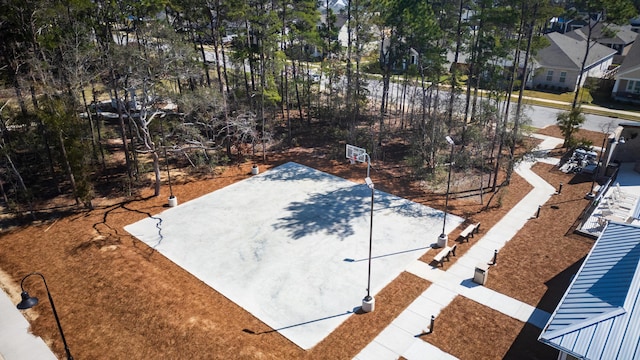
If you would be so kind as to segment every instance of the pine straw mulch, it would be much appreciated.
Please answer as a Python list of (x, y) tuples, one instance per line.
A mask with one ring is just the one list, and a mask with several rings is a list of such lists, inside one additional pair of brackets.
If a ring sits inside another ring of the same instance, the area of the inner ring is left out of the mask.
[[(553, 166), (537, 162), (533, 167), (534, 172), (551, 184), (558, 187), (563, 182), (562, 192), (554, 196), (542, 207), (538, 218), (533, 218), (506, 245), (498, 254), (497, 264), (490, 268), (486, 286), (494, 290), (551, 313), (555, 308), (592, 245), (592, 240), (573, 233), (576, 221), (588, 204), (584, 197), (591, 189), (591, 176), (566, 174)], [(529, 324), (525, 324), (463, 297), (459, 296), (439, 314), (433, 334), (425, 335), (423, 339), (461, 359), (551, 359), (557, 357), (557, 352), (536, 340), (541, 330)], [(558, 128), (554, 126), (538, 131), (550, 136), (561, 136)], [(581, 131), (579, 136), (596, 140), (602, 137), (600, 133)]]
[[(97, 201), (95, 210), (57, 216), (5, 232), (0, 239), (0, 285), (17, 304), (19, 300), (19, 281), (27, 272), (40, 271), (46, 276), (72, 353), (76, 359), (166, 358), (217, 359), (351, 359), (429, 286), (428, 282), (405, 272), (376, 295), (376, 312), (350, 316), (338, 329), (311, 350), (303, 351), (244, 310), (142, 243), (134, 239), (123, 230), (124, 226), (161, 211), (166, 207), (167, 190), (159, 197), (151, 197), (148, 190), (135, 199), (119, 202)], [(566, 260), (569, 251), (559, 251), (565, 242), (553, 242), (566, 234), (570, 226), (560, 227), (561, 233), (550, 231), (560, 219), (574, 220), (572, 207), (584, 208), (584, 203), (574, 200), (578, 192), (585, 193), (582, 187), (574, 194), (571, 189), (585, 184), (571, 184), (567, 180), (558, 204), (565, 215), (553, 217), (550, 209), (534, 222), (539, 227), (526, 227), (501, 251), (498, 266), (491, 269), (488, 286), (535, 305), (545, 294), (543, 285), (563, 270), (562, 266), (576, 260)], [(482, 222), (480, 235), (494, 224), (530, 190), (530, 185), (515, 175), (510, 186), (498, 193), (489, 210), (477, 213), (483, 206), (476, 197), (451, 198), (449, 210), (474, 222)], [(475, 316), (497, 319), (495, 337), (507, 339), (518, 332), (508, 321), (486, 309), (463, 304), (458, 310), (451, 307), (464, 299), (458, 299), (442, 313), (455, 309), (452, 315), (439, 317), (435, 333), (425, 339), (438, 339), (438, 333), (449, 334), (458, 327), (470, 338), (477, 338), (484, 331), (470, 331)], [(443, 196), (426, 194), (419, 184), (400, 174), (403, 170), (392, 164), (381, 164), (371, 176), (379, 189), (442, 209)], [(296, 149), (281, 157), (272, 156), (269, 163), (260, 165), (262, 171), (287, 161), (294, 161), (355, 181), (361, 181), (363, 168), (325, 158), (322, 149)], [(213, 178), (174, 185), (174, 192), (182, 203), (248, 177), (251, 163), (240, 166), (229, 167)], [(59, 357), (64, 353), (48, 303), (26, 311), (34, 333), (48, 341)], [(535, 244), (549, 256), (546, 264), (529, 259), (532, 247), (509, 249), (528, 236), (535, 239)], [(46, 294), (36, 278), (30, 278), (26, 284), (31, 294), (46, 302)], [(479, 349), (468, 344), (451, 353), (461, 358), (476, 359)], [(461, 255), (481, 237), (477, 237), (459, 247)], [(429, 262), (436, 250), (430, 250), (422, 259)], [(437, 346), (447, 350), (448, 335)], [(494, 340), (476, 346), (497, 347)], [(524, 260), (530, 261), (530, 267), (517, 265)], [(570, 259), (579, 258), (585, 254), (571, 254)], [(504, 355), (506, 344), (499, 347)], [(554, 293), (562, 295), (563, 287)], [(555, 270), (546, 270), (550, 263)], [(535, 291), (525, 290), (533, 286)]]
[[(536, 163), (532, 169), (551, 184), (564, 183), (561, 193), (552, 197), (541, 209), (539, 217), (531, 219), (498, 253), (497, 264), (489, 268), (487, 287), (549, 312), (553, 312), (585, 256), (593, 244), (593, 240), (573, 234), (575, 222), (588, 203), (584, 198), (591, 185), (590, 179), (582, 176), (565, 174), (548, 164)], [(422, 338), (461, 359), (550, 359), (556, 357), (550, 347), (537, 341), (541, 330), (494, 311), (460, 296), (439, 314), (433, 333)]]

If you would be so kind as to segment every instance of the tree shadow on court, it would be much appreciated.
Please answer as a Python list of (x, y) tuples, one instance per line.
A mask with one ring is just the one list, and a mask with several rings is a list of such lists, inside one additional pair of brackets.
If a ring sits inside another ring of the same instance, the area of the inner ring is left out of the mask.
[[(289, 204), (286, 209), (291, 215), (279, 218), (277, 223), (273, 225), (275, 229), (289, 230), (293, 239), (299, 239), (317, 233), (323, 233), (343, 239), (354, 234), (353, 224), (356, 220), (364, 216), (368, 222), (371, 209), (371, 190), (366, 184), (356, 184), (356, 185), (325, 192), (312, 193), (305, 201), (296, 201)], [(373, 215), (375, 224), (376, 214), (389, 209), (393, 212), (405, 216), (417, 218), (422, 217), (442, 218), (442, 213), (435, 210), (386, 193), (375, 190), (374, 195), (374, 206)]]

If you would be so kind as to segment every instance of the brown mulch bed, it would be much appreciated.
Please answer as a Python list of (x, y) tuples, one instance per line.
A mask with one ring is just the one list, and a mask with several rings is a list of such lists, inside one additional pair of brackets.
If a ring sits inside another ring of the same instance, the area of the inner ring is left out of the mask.
[[(42, 221), (38, 224), (17, 228), (5, 233), (0, 240), (0, 266), (4, 273), (0, 282), (16, 303), (19, 299), (19, 281), (27, 272), (38, 271), (44, 273), (55, 300), (68, 343), (75, 358), (121, 359), (126, 358), (166, 358), (301, 359), (352, 358), (429, 286), (429, 282), (404, 272), (376, 296), (376, 309), (373, 313), (352, 315), (329, 336), (311, 350), (304, 351), (205, 284), (131, 236), (123, 230), (124, 226), (165, 209), (168, 189), (159, 197), (150, 197), (148, 190), (138, 199), (111, 205), (97, 202), (95, 210)], [(240, 167), (229, 167), (216, 178), (174, 185), (173, 190), (180, 202), (185, 202), (248, 177), (250, 172), (250, 162)], [(268, 164), (261, 164), (261, 172), (290, 159), (356, 181), (361, 181), (362, 169), (303, 153), (296, 153)], [(64, 352), (50, 309), (45, 304), (24, 313), (31, 319), (33, 333), (46, 339), (60, 357)], [(32, 295), (46, 302), (46, 294), (36, 279), (29, 279), (27, 285)]]
[(534, 165), (533, 170), (550, 184), (564, 184), (561, 193), (553, 196), (548, 202), (541, 207), (539, 218), (531, 219), (505, 247), (499, 252), (497, 265), (491, 268), (486, 286), (548, 312), (553, 312), (563, 293), (554, 290), (568, 287), (570, 278), (576, 271), (583, 258), (590, 251), (594, 241), (573, 233), (575, 221), (590, 202), (584, 198), (591, 188), (591, 176), (566, 174), (549, 164), (539, 163)]
[[(72, 354), (78, 359), (164, 358), (303, 359), (351, 359), (420, 294), (429, 286), (428, 282), (404, 272), (376, 296), (376, 311), (369, 314), (353, 315), (329, 336), (311, 350), (303, 351), (254, 317), (187, 272), (126, 233), (122, 227), (165, 209), (168, 189), (159, 197), (151, 197), (147, 190), (138, 198), (124, 202), (96, 201), (96, 210), (51, 217), (38, 223), (4, 232), (0, 238), (0, 286), (19, 302), (19, 280), (28, 272), (39, 271), (46, 275)], [(525, 244), (511, 250), (511, 242), (501, 251), (498, 265), (490, 270), (488, 286), (534, 305), (542, 301), (548, 289), (545, 284), (578, 260), (585, 245), (577, 246), (577, 253), (567, 258), (566, 253), (575, 250), (568, 241), (553, 242), (549, 239), (564, 238), (570, 226), (557, 226), (558, 235), (549, 230), (548, 242), (540, 242), (540, 231), (558, 223), (558, 213), (562, 210), (563, 218), (575, 220), (573, 207), (583, 208), (584, 204), (575, 198), (585, 185), (566, 181), (562, 195), (557, 197), (559, 209), (543, 211), (536, 227), (526, 227), (517, 235)], [(482, 222), (480, 236), (458, 246), (458, 256), (463, 254), (494, 224), (532, 188), (515, 174), (510, 186), (498, 192), (489, 209), (479, 212), (484, 206), (477, 197), (451, 196), (449, 210), (473, 222)], [(421, 186), (405, 175), (403, 168), (382, 162), (371, 175), (378, 189), (442, 209), (445, 197), (425, 193)], [(362, 181), (364, 168), (325, 158), (322, 149), (313, 150), (297, 148), (282, 156), (271, 156), (269, 164), (260, 164), (262, 171), (287, 161), (293, 161), (355, 181)], [(249, 177), (251, 163), (240, 166), (228, 167), (213, 178), (175, 184), (173, 190), (181, 203)], [(31, 319), (32, 331), (50, 342), (59, 357), (64, 351), (49, 307), (44, 304), (26, 312)], [(512, 340), (510, 345), (500, 346), (502, 354), (510, 353), (522, 335), (532, 332), (520, 323), (509, 325), (489, 310), (478, 305), (477, 314), (489, 311), (489, 319), (496, 318), (494, 336)], [(29, 279), (28, 286), (31, 293), (46, 303), (46, 295), (37, 280)], [(532, 248), (545, 248), (546, 263), (530, 257)], [(454, 325), (465, 329), (471, 325), (475, 310)], [(445, 317), (440, 315), (437, 329), (446, 329)], [(422, 260), (430, 261), (436, 250), (429, 250)], [(474, 359), (475, 347), (467, 345), (467, 349)], [(451, 234), (451, 243), (464, 225)], [(467, 337), (477, 337), (477, 331), (467, 332)], [(517, 266), (526, 259), (528, 266)], [(571, 188), (583, 186), (573, 194)], [(464, 303), (463, 308), (476, 309)]]
[[(603, 140), (607, 135), (602, 132), (597, 132), (579, 129), (573, 136), (576, 139), (583, 139), (591, 142), (595, 146), (601, 147)], [(557, 125), (552, 125), (538, 130), (537, 133), (558, 138), (564, 138), (561, 131)]]
[(422, 336), (422, 339), (461, 359), (512, 359), (516, 360), (535, 359), (553, 359), (557, 358), (557, 352), (550, 347), (541, 343), (536, 340), (540, 330), (473, 301), (462, 296), (457, 296), (439, 315), (435, 321), (433, 332)]

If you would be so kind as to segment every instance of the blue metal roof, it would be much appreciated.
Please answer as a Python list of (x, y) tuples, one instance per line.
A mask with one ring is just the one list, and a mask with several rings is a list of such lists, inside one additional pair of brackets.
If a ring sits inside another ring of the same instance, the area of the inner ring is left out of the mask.
[(611, 222), (606, 227), (585, 260), (539, 338), (542, 342), (578, 358), (611, 360), (616, 359), (640, 359), (640, 272), (638, 268), (640, 261), (640, 226)]

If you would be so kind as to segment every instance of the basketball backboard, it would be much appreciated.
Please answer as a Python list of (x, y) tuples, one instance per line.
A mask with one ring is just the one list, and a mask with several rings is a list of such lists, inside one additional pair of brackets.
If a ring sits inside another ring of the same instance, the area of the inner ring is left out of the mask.
[(367, 153), (365, 149), (361, 148), (348, 144), (346, 146), (346, 158), (350, 160), (353, 164), (357, 161), (362, 163), (363, 162), (367, 162)]

